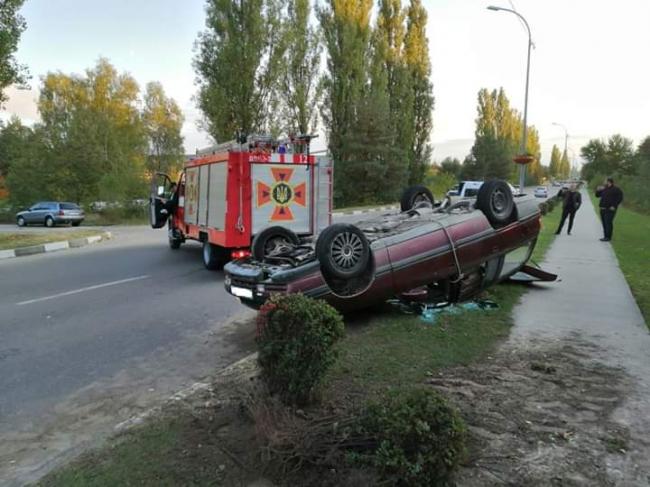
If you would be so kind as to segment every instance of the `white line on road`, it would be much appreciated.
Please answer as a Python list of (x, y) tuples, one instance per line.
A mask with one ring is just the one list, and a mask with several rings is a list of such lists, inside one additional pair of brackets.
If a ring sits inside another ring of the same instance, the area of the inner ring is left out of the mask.
[(76, 294), (97, 289), (108, 287), (135, 281), (140, 280), (146, 279), (150, 277), (149, 275), (144, 275), (136, 277), (115, 281), (105, 283), (86, 287), (61, 293), (49, 296), (24, 301), (16, 303), (16, 305), (20, 306), (53, 299), (57, 298)]

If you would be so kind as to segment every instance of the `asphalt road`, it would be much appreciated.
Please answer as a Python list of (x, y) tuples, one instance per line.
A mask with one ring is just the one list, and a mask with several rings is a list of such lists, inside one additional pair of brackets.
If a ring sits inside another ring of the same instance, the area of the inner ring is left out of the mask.
[[(223, 289), (223, 273), (204, 270), (200, 245), (192, 241), (174, 252), (168, 248), (165, 231), (141, 226), (108, 227), (115, 236), (113, 240), (78, 249), (0, 261), (0, 438), (0, 484), (19, 485), (34, 479), (80, 447), (111, 432), (115, 424), (143, 411), (182, 388), (209, 376), (215, 370), (235, 361), (254, 350), (254, 330), (249, 322), (238, 319), (246, 309)], [(347, 215), (336, 220), (353, 222), (373, 215)], [(43, 227), (31, 227), (21, 231), (43, 232)], [(15, 231), (17, 227), (2, 225), (0, 231)]]

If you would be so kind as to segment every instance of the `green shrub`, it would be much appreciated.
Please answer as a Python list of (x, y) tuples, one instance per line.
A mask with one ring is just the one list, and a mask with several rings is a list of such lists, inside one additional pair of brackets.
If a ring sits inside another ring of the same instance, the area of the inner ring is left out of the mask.
[(261, 309), (258, 315), (258, 332), (256, 340), (259, 348), (258, 360), (262, 370), (262, 375), (272, 393), (277, 393), (286, 404), (300, 405), (308, 402), (313, 398), (313, 393), (338, 355), (334, 345), (344, 334), (344, 326), (342, 317), (336, 310), (323, 301), (312, 299), (299, 294), (277, 295), (270, 298)]
[(455, 409), (451, 407), (443, 397), (433, 389), (416, 388), (391, 394), (380, 402), (374, 403), (368, 407), (363, 420), (363, 428), (367, 434), (377, 439), (379, 445), (371, 456), (371, 461), (379, 470), (382, 476), (398, 485), (417, 486), (442, 486), (451, 484), (451, 476), (465, 456), (465, 445), (466, 429), (462, 419)]
[(547, 202), (541, 202), (539, 205), (540, 212), (542, 216), (547, 214), (549, 206)]

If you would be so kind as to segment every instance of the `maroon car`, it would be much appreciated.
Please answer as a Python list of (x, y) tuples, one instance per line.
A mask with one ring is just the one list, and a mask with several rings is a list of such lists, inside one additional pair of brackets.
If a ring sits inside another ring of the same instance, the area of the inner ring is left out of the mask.
[(514, 196), (505, 181), (493, 180), (483, 184), (474, 203), (466, 200), (451, 206), (435, 205), (429, 191), (421, 186), (408, 189), (402, 199), (402, 212), (351, 225), (342, 223), (333, 224), (320, 233), (316, 243), (302, 243), (279, 227), (271, 227), (257, 235), (253, 244), (253, 257), (231, 262), (225, 266), (225, 286), (227, 291), (236, 296), (246, 305), (258, 308), (272, 293), (300, 293), (325, 300), (338, 309), (344, 311), (366, 307), (417, 288), (425, 289), (429, 300), (451, 303), (470, 299), (487, 287), (522, 271), (544, 280), (552, 280), (556, 277), (527, 265), (540, 230), (540, 210), (533, 196)]

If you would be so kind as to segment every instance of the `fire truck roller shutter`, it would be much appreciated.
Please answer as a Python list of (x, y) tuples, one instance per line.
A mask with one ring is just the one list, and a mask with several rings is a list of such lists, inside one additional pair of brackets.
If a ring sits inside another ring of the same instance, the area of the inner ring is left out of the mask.
[(225, 226), (226, 189), (227, 168), (227, 161), (210, 164), (209, 189), (208, 216), (207, 227), (224, 230)]
[(199, 187), (198, 210), (198, 225), (207, 226), (208, 207), (209, 195), (209, 177), (210, 165), (201, 165), (199, 173)]
[(314, 167), (316, 180), (315, 183), (317, 194), (315, 198), (314, 221), (316, 222), (314, 232), (318, 233), (331, 224), (331, 207), (332, 187), (333, 175), (332, 160), (328, 157), (319, 155), (316, 159), (316, 166)]
[(198, 182), (199, 176), (199, 167), (191, 167), (186, 169), (185, 205), (184, 218), (186, 223), (195, 225), (197, 224), (198, 208), (197, 209), (198, 201), (198, 194), (199, 186)]

